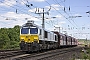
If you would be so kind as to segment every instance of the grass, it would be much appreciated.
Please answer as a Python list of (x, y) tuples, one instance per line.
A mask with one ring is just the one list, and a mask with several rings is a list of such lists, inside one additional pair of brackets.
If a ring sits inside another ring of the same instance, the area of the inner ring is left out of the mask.
[(84, 50), (86, 50), (86, 54), (85, 52), (81, 52), (81, 56), (82, 54), (81, 58), (84, 59), (88, 60), (86, 59), (90, 60), (90, 48)]
[(78, 39), (78, 41), (80, 44), (81, 42), (83, 46), (88, 45), (90, 48), (90, 40), (82, 39)]
[[(90, 46), (89, 48), (85, 48), (86, 52), (84, 51), (85, 52), (81, 51), (80, 51), (79, 55), (81, 55), (77, 57), (76, 55), (78, 54), (74, 54), (71, 56), (73, 56), (72, 60), (90, 60)], [(78, 57), (79, 57), (79, 58), (78, 59)]]

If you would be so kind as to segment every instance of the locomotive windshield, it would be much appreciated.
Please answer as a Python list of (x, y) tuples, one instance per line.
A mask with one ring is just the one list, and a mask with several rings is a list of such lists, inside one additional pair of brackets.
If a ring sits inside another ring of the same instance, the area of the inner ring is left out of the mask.
[(28, 34), (29, 32), (29, 28), (22, 28), (21, 30), (21, 34)]
[(38, 34), (38, 29), (36, 28), (30, 28), (30, 34)]

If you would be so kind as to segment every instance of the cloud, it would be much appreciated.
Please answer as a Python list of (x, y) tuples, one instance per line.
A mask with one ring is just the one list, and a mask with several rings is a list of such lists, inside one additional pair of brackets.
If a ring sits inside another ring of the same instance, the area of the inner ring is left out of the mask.
[[(51, 10), (59, 10), (63, 8), (64, 7), (57, 4), (51, 4)], [(50, 6), (45, 6), (45, 8), (50, 9)]]
[(59, 25), (55, 25), (54, 27), (61, 27)]
[(4, 16), (11, 19), (12, 21), (12, 19), (21, 20), (25, 20), (25, 18), (32, 19), (37, 21), (38, 19), (31, 15), (25, 14), (17, 14), (14, 12), (8, 12), (2, 15)]
[(1, 6), (9, 7), (15, 5), (16, 3), (16, 1), (14, 0), (3, 0), (5, 1), (0, 1), (1, 2), (0, 5)]
[(36, 11), (35, 7), (34, 9), (30, 9), (29, 12), (35, 12)]
[(81, 14), (77, 13), (78, 14), (74, 14), (74, 16), (81, 16)]
[(60, 20), (64, 20), (64, 17), (62, 15), (58, 14), (59, 15), (54, 16)]
[(20, 2), (23, 6), (25, 2), (26, 3), (28, 2), (26, 1), (31, 2), (44, 2), (46, 0), (19, 0), (19, 4)]
[(46, 0), (27, 0), (30, 2), (44, 2)]
[[(3, 0), (1, 1), (0, 2), (0, 6), (3, 6), (8, 7), (16, 5), (18, 3), (22, 4), (23, 6), (25, 2), (26, 4), (27, 2), (27, 1), (23, 0), (16, 0), (18, 1), (14, 0)], [(30, 2), (44, 2), (46, 0), (28, 0), (29, 3)]]
[[(36, 12), (37, 13), (42, 13), (43, 11), (43, 9), (41, 8), (34, 8), (27, 11), (35, 13)], [(40, 12), (38, 12), (38, 11), (39, 11)]]
[(62, 27), (62, 23), (63, 24), (67, 23), (64, 21), (60, 21), (62, 22), (57, 22), (59, 23), (53, 26), (57, 27)]
[[(0, 17), (0, 28), (3, 27), (15, 27), (13, 26), (18, 25), (22, 26), (21, 25), (26, 23), (24, 22), (27, 22), (27, 20), (33, 20), (36, 22), (38, 21), (42, 21), (32, 16), (25, 14), (17, 14), (14, 12), (8, 12), (4, 14), (1, 14)], [(25, 19), (26, 17), (28, 19), (26, 20)]]
[(60, 24), (65, 24), (66, 22), (65, 21), (61, 21)]

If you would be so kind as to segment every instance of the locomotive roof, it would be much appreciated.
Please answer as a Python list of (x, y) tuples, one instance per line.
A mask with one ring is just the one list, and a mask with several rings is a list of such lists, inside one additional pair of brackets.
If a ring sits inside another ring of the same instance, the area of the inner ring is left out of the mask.
[(52, 31), (55, 33), (59, 35), (66, 35), (57, 31)]
[(40, 27), (38, 25), (30, 23), (31, 22), (28, 22), (24, 24), (24, 26), (23, 24), (21, 28), (26, 27), (28, 28), (33, 27)]

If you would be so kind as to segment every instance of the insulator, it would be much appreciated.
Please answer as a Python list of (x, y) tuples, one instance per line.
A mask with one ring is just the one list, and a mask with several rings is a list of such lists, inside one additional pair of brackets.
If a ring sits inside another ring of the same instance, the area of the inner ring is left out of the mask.
[(27, 7), (29, 7), (31, 6), (26, 4)]
[(64, 10), (65, 12), (65, 8), (64, 6)]
[(70, 10), (70, 5), (69, 7), (69, 12)]
[(69, 28), (69, 25), (68, 26)]
[(49, 12), (46, 13), (49, 15)]
[(17, 1), (16, 0), (16, 2), (17, 2)]
[(36, 14), (37, 11), (37, 7), (35, 12)]
[(17, 14), (17, 10), (16, 8), (16, 12)]
[(33, 6), (33, 4), (30, 5)]
[(38, 11), (39, 13), (39, 9), (38, 7)]

